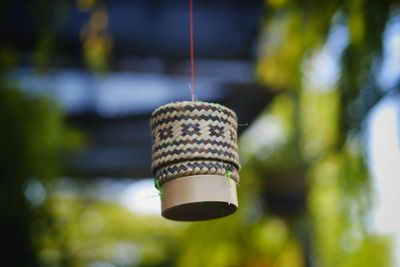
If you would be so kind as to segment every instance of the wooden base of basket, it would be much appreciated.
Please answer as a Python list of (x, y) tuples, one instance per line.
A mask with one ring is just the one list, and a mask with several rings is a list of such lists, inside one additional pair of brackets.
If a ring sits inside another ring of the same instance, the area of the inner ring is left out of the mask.
[(238, 207), (238, 203), (236, 187), (236, 183), (231, 179), (224, 176), (214, 175), (194, 175), (172, 180), (162, 185), (161, 189), (162, 193), (162, 216), (168, 219), (179, 221), (198, 221), (218, 218), (230, 215), (236, 211)]

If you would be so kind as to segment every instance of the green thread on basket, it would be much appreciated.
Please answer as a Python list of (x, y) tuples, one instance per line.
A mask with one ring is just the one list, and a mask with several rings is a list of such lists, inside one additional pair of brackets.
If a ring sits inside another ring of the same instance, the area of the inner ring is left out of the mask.
[(158, 191), (158, 195), (161, 197), (165, 194), (162, 192), (160, 180), (156, 179), (155, 182), (155, 187), (156, 187)]
[[(232, 177), (232, 173), (233, 174), (231, 170), (228, 170), (225, 175), (226, 177), (226, 186), (229, 188), (231, 185), (230, 181)], [(228, 205), (232, 204), (231, 203), (229, 199)]]
[(231, 170), (228, 170), (225, 175), (226, 179), (226, 184), (229, 188), (230, 184), (230, 179), (232, 179), (232, 174), (233, 174)]

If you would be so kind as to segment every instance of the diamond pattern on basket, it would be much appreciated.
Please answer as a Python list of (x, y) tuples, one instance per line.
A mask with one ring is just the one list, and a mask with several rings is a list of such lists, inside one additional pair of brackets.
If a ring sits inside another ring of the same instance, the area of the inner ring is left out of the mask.
[(195, 101), (187, 101), (167, 104), (159, 108), (152, 113), (150, 124), (153, 139), (152, 154), (152, 170), (155, 177), (162, 184), (174, 179), (186, 176), (208, 174), (220, 175), (224, 176), (228, 172), (233, 173), (230, 178), (237, 183), (239, 182), (238, 170), (240, 169), (239, 156), (237, 150), (237, 119), (236, 115), (232, 110), (217, 104)]
[(183, 124), (181, 128), (182, 136), (189, 136), (200, 135), (200, 125), (197, 123), (190, 123), (186, 124)]
[(213, 136), (217, 137), (223, 135), (224, 131), (224, 127), (216, 125), (210, 125), (208, 126), (211, 137), (212, 136)]
[(159, 131), (159, 135), (160, 139), (165, 139), (174, 137), (173, 136), (173, 130), (172, 126), (171, 126), (163, 128)]

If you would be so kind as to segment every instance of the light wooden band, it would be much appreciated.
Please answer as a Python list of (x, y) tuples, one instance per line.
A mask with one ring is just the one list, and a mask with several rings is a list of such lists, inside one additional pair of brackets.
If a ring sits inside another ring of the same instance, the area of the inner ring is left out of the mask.
[(238, 202), (235, 182), (231, 179), (227, 179), (223, 176), (213, 175), (200, 175), (198, 176), (192, 176), (176, 179), (165, 184), (161, 187), (162, 195), (162, 209), (163, 211), (175, 206), (189, 203), (202, 202), (209, 202), (213, 201), (229, 203), (238, 207)]

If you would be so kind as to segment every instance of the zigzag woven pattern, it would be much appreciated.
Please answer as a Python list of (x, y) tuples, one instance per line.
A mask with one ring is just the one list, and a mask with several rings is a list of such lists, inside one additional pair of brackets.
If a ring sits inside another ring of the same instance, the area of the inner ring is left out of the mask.
[(231, 178), (238, 182), (239, 180), (237, 173), (240, 168), (239, 157), (237, 151), (237, 118), (235, 113), (231, 110), (223, 106), (217, 104), (202, 102), (184, 101), (165, 105), (155, 110), (152, 114), (150, 124), (152, 135), (153, 144), (152, 149), (152, 170), (156, 178), (160, 180), (161, 184), (173, 179), (191, 175), (212, 174), (222, 175), (231, 174)]
[(189, 161), (185, 162), (179, 163), (169, 165), (165, 167), (161, 168), (157, 171), (156, 176), (162, 184), (171, 180), (187, 176), (205, 174), (226, 176), (232, 179), (237, 183), (239, 182), (239, 178), (237, 169), (233, 165), (219, 162), (215, 161)]

